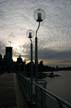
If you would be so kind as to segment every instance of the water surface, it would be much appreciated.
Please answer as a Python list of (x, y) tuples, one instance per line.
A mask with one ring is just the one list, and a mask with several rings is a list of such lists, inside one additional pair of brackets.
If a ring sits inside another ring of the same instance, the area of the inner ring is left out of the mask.
[(50, 78), (48, 77), (46, 78), (47, 82), (47, 89), (54, 93), (55, 94), (67, 100), (71, 103), (71, 71), (60, 71), (62, 72), (57, 72), (61, 75), (58, 77)]

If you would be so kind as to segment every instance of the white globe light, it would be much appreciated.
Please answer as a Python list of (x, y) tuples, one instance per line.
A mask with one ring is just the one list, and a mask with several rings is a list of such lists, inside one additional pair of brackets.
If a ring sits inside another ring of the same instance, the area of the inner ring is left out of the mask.
[(37, 22), (42, 22), (45, 18), (45, 13), (43, 9), (36, 9), (34, 13), (34, 17)]
[(32, 30), (28, 30), (27, 33), (28, 38), (30, 38), (30, 40), (33, 36), (34, 32)]

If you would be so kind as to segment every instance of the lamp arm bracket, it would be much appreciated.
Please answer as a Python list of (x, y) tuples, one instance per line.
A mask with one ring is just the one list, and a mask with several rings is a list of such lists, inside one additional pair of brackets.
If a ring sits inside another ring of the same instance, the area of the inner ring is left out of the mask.
[(36, 30), (36, 36), (37, 38), (37, 33), (39, 29), (40, 25), (40, 22), (39, 21), (38, 26)]

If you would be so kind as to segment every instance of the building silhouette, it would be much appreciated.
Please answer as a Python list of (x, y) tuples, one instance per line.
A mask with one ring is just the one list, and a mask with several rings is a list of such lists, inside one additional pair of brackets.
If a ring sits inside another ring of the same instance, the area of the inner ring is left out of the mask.
[(3, 61), (3, 70), (9, 72), (12, 70), (12, 66), (13, 62), (12, 58), (13, 54), (12, 47), (6, 47), (5, 49), (5, 53)]
[(5, 52), (4, 60), (9, 63), (13, 62), (12, 61), (12, 58), (13, 54), (12, 47), (6, 47)]

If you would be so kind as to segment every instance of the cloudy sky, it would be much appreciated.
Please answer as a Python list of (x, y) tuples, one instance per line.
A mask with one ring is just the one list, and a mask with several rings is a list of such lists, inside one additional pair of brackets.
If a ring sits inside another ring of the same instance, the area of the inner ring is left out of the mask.
[[(29, 46), (30, 48), (30, 42), (26, 35), (26, 33), (28, 29), (32, 29), (35, 32), (37, 28), (38, 23), (34, 20), (34, 12), (37, 8), (41, 8), (44, 9), (46, 16), (45, 20), (41, 23), (41, 26), (38, 33), (39, 43), (39, 59), (44, 60), (44, 63), (58, 65), (71, 65), (71, 0), (0, 0), (0, 52), (3, 56), (5, 53), (5, 46), (13, 46), (13, 54), (14, 60), (20, 53), (24, 59), (29, 59), (30, 51)], [(33, 38), (33, 45), (34, 43), (35, 35)]]

